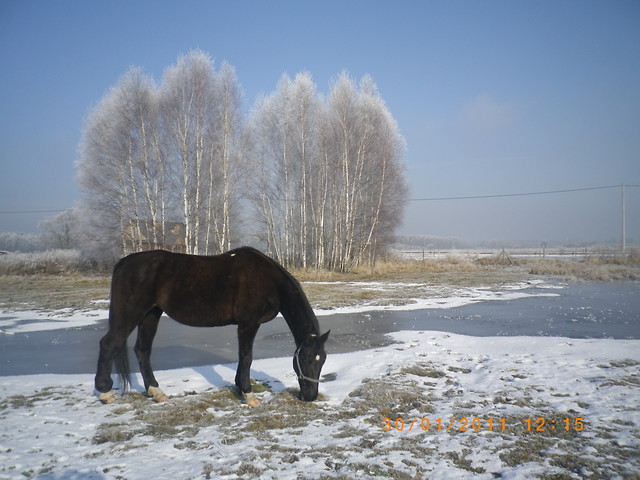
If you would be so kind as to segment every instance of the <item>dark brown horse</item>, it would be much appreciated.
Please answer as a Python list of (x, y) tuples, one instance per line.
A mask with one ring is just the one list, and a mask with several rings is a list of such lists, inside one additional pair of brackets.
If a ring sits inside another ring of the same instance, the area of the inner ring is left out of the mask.
[[(101, 340), (95, 385), (102, 401), (109, 404), (114, 401), (111, 373), (114, 360), (124, 390), (129, 386), (129, 370), (126, 341), (134, 329), (139, 327), (135, 349), (146, 391), (158, 402), (167, 399), (158, 387), (150, 362), (152, 344), (162, 312), (186, 326), (209, 327), (236, 324), (238, 333), (239, 357), (235, 383), (243, 394), (251, 393), (250, 370), (254, 340), (260, 325), (271, 320), (281, 311), (293, 335), (297, 347), (293, 358), (293, 367), (298, 377), (301, 400), (310, 401), (317, 399), (319, 375), (326, 358), (324, 346), (330, 332), (321, 335), (317, 319), (299, 283), (279, 264), (253, 248), (244, 247), (216, 256), (200, 256), (171, 253), (166, 251), (150, 251), (133, 254), (124, 258), (115, 266), (112, 279), (108, 331)], [(256, 401), (248, 395), (247, 403), (252, 404)]]

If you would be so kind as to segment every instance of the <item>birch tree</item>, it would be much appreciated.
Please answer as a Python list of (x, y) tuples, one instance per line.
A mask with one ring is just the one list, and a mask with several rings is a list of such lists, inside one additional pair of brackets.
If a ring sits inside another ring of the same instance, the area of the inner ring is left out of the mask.
[(280, 80), (275, 92), (259, 101), (252, 115), (252, 129), (258, 179), (254, 201), (264, 226), (264, 239), (276, 258), (287, 265), (307, 267), (313, 256), (314, 241), (313, 216), (313, 172), (318, 162), (319, 152), (317, 148), (321, 103), (311, 76), (307, 72), (296, 76), (293, 81), (285, 74)]
[(366, 142), (358, 151), (364, 156), (365, 170), (359, 190), (361, 210), (358, 238), (357, 254), (354, 259), (355, 265), (364, 262), (375, 263), (378, 254), (393, 241), (393, 235), (402, 218), (402, 210), (408, 190), (405, 179), (401, 156), (404, 150), (404, 140), (400, 134), (396, 123), (378, 93), (371, 77), (365, 76), (361, 83), (359, 97), (360, 122), (369, 127), (373, 133), (370, 137), (365, 134)]
[(297, 237), (294, 243), (296, 247), (296, 256), (301, 267), (307, 268), (312, 258), (312, 253), (316, 246), (316, 240), (313, 235), (314, 216), (318, 213), (314, 208), (315, 199), (313, 194), (318, 192), (312, 185), (319, 179), (313, 177), (320, 159), (318, 147), (319, 137), (319, 127), (321, 120), (321, 100), (310, 75), (305, 72), (296, 76), (291, 88), (288, 116), (292, 119), (291, 137), (293, 154), (294, 188), (296, 195), (294, 206), (297, 210), (294, 226)]
[[(156, 85), (137, 68), (131, 68), (91, 112), (87, 120), (80, 151), (78, 179), (83, 192), (82, 213), (86, 232), (99, 239), (98, 244), (118, 243), (122, 252), (141, 250), (149, 241), (145, 232), (151, 231), (150, 225), (160, 221), (163, 215), (164, 187), (164, 177), (163, 162), (158, 156), (154, 90)], [(162, 241), (156, 234), (151, 241), (156, 248)]]
[(308, 74), (299, 74), (293, 82), (288, 76), (283, 76), (272, 94), (260, 100), (252, 116), (252, 128), (258, 177), (255, 202), (264, 226), (264, 240), (268, 247), (279, 260), (289, 266), (330, 268), (345, 271), (363, 262), (375, 263), (377, 255), (389, 245), (399, 221), (406, 190), (401, 160), (404, 143), (396, 124), (378, 93), (371, 77), (364, 77), (358, 86), (348, 74), (342, 73), (333, 84), (326, 102), (321, 98)]
[(219, 253), (230, 249), (236, 235), (234, 230), (238, 226), (240, 213), (239, 208), (239, 201), (241, 194), (242, 171), (244, 158), (243, 133), (244, 128), (241, 110), (242, 99), (234, 68), (225, 62), (218, 73), (214, 76), (215, 106), (215, 115), (209, 129), (209, 144), (211, 160), (208, 165), (208, 177), (207, 205), (205, 211), (206, 233), (205, 243), (208, 253)]
[(233, 229), (238, 207), (240, 168), (242, 161), (242, 130), (241, 95), (233, 67), (224, 63), (219, 74), (215, 70), (211, 58), (202, 51), (193, 51), (179, 58), (177, 64), (166, 71), (160, 91), (162, 120), (167, 138), (168, 154), (172, 159), (172, 168), (175, 173), (173, 187), (181, 213), (180, 218), (185, 227), (185, 243), (187, 253), (202, 254), (219, 253), (230, 248), (234, 237)]
[(333, 168), (335, 179), (333, 186), (332, 205), (332, 214), (334, 218), (330, 266), (341, 271), (345, 271), (350, 267), (355, 233), (356, 211), (356, 195), (363, 166), (363, 156), (358, 154), (358, 142), (362, 143), (365, 140), (358, 135), (365, 132), (357, 132), (358, 127), (357, 88), (352, 80), (346, 73), (342, 73), (332, 86), (329, 94), (328, 119), (334, 153)]
[(181, 208), (181, 219), (185, 227), (185, 237), (186, 253), (198, 254), (204, 251), (201, 235), (202, 231), (201, 212), (205, 203), (205, 180), (211, 159), (211, 148), (208, 144), (210, 127), (215, 121), (215, 89), (213, 65), (211, 60), (204, 52), (195, 51), (180, 57), (176, 65), (168, 68), (165, 72), (160, 93), (163, 123), (169, 142), (169, 155), (176, 157), (173, 189), (178, 196), (178, 202)]
[(287, 99), (287, 92), (290, 85), (290, 79), (283, 75), (275, 92), (258, 100), (251, 116), (251, 126), (253, 167), (256, 174), (252, 200), (257, 211), (257, 220), (262, 226), (257, 233), (259, 238), (266, 246), (270, 254), (283, 264), (289, 255), (286, 231), (289, 211), (288, 200), (287, 170), (288, 154), (286, 141), (287, 133), (287, 125), (284, 105)]

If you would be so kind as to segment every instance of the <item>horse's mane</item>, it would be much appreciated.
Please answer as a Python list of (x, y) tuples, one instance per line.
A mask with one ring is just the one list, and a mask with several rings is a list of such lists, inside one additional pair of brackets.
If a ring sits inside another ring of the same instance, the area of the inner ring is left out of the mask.
[[(261, 257), (277, 268), (281, 272), (287, 283), (288, 291), (281, 292), (283, 299), (286, 303), (285, 308), (294, 306), (291, 304), (297, 301), (302, 305), (305, 314), (311, 322), (315, 331), (311, 333), (320, 334), (320, 329), (319, 324), (315, 314), (303, 289), (298, 280), (294, 277), (278, 262), (274, 259), (266, 255), (260, 251), (252, 247), (241, 247), (242, 250), (250, 251), (255, 254)], [(282, 312), (285, 317), (286, 321), (286, 313)]]

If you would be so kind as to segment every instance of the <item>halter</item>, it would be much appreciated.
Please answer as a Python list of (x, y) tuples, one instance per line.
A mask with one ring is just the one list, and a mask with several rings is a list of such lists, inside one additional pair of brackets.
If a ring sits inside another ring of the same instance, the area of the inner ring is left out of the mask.
[(319, 379), (315, 379), (305, 376), (302, 372), (301, 366), (300, 364), (299, 355), (302, 345), (302, 343), (296, 350), (294, 356), (295, 361), (298, 368), (298, 378), (302, 380), (311, 381), (309, 382), (319, 383), (320, 381)]

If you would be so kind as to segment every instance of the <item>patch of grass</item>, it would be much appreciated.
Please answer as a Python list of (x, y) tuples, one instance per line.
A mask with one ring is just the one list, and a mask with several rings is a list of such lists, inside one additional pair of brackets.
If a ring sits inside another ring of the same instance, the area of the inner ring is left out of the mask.
[(631, 375), (616, 379), (608, 380), (600, 384), (603, 387), (617, 386), (630, 387), (640, 387), (640, 376), (636, 375)]
[(446, 377), (446, 373), (442, 371), (437, 369), (430, 364), (424, 363), (417, 363), (407, 367), (401, 368), (403, 369), (399, 372), (418, 376), (422, 377), (435, 378), (439, 378)]
[(147, 435), (159, 439), (173, 438), (179, 436), (193, 437), (202, 428), (215, 424), (218, 418), (215, 413), (216, 408), (224, 407), (228, 408), (234, 406), (239, 409), (239, 402), (231, 388), (219, 388), (196, 395), (187, 394), (181, 397), (172, 398), (167, 402), (157, 405), (140, 393), (132, 392), (122, 396), (120, 401), (125, 403), (113, 411), (112, 416), (132, 416), (132, 420), (126, 423), (120, 422), (106, 423), (99, 426), (93, 439), (94, 443), (120, 443), (125, 442), (138, 435)]
[(473, 452), (469, 449), (465, 448), (460, 452), (448, 452), (444, 455), (449, 458), (456, 467), (465, 470), (469, 471), (473, 473), (484, 473), (487, 471), (481, 467), (472, 467), (471, 462), (467, 457)]
[(448, 371), (456, 373), (463, 373), (467, 374), (472, 372), (473, 371), (469, 368), (458, 367), (452, 366), (448, 366), (447, 369)]
[(123, 443), (130, 440), (136, 435), (135, 431), (130, 429), (126, 423), (106, 423), (98, 426), (92, 440), (93, 444), (114, 443)]
[(46, 387), (31, 395), (15, 395), (9, 396), (0, 400), (0, 410), (12, 408), (14, 409), (23, 408), (31, 408), (35, 407), (37, 402), (62, 399), (69, 395), (68, 391), (59, 390), (55, 387)]
[[(30, 309), (46, 311), (64, 309), (85, 310), (97, 308), (96, 301), (109, 300), (110, 276), (97, 276), (93, 277), (74, 275), (46, 276), (44, 275), (24, 276), (0, 275), (0, 309), (7, 310), (19, 310)], [(101, 306), (108, 306), (107, 302)]]
[(573, 279), (597, 281), (605, 281), (620, 280), (633, 281), (640, 280), (640, 256), (635, 255), (627, 256), (595, 257), (590, 257), (585, 260), (539, 259), (523, 262), (522, 266), (528, 269), (532, 275), (557, 276)]
[(392, 466), (381, 465), (373, 463), (355, 463), (350, 465), (350, 468), (357, 473), (355, 475), (359, 476), (363, 475), (367, 476), (368, 475), (381, 478), (397, 480), (413, 480), (415, 477), (397, 469)]
[[(201, 429), (212, 426), (231, 429), (233, 435), (224, 438), (229, 443), (235, 443), (240, 435), (249, 432), (268, 432), (305, 426), (311, 421), (326, 418), (318, 402), (301, 402), (289, 391), (269, 398), (268, 403), (249, 409), (241, 403), (236, 387), (222, 387), (209, 390), (199, 394), (188, 392), (179, 397), (173, 397), (167, 402), (160, 404), (154, 404), (145, 396), (137, 392), (132, 392), (121, 397), (124, 404), (113, 410), (112, 417), (132, 416), (132, 421), (125, 425), (121, 422), (100, 424), (93, 443), (103, 443), (107, 442), (120, 443), (125, 442), (138, 435), (148, 435), (157, 439), (176, 438), (189, 438), (195, 436)], [(252, 381), (254, 393), (269, 392), (268, 386)], [(188, 442), (182, 442), (182, 448), (187, 448)]]
[(596, 365), (600, 368), (606, 369), (609, 368), (623, 368), (639, 366), (640, 362), (632, 359), (626, 359), (622, 360), (614, 360), (607, 364), (602, 364)]
[(372, 379), (365, 382), (359, 387), (349, 394), (345, 406), (351, 409), (350, 414), (354, 416), (368, 415), (370, 423), (382, 424), (382, 420), (387, 417), (394, 419), (415, 410), (421, 413), (432, 413), (433, 409), (429, 402), (430, 396), (413, 380), (405, 378), (400, 381), (390, 376), (377, 379)]

